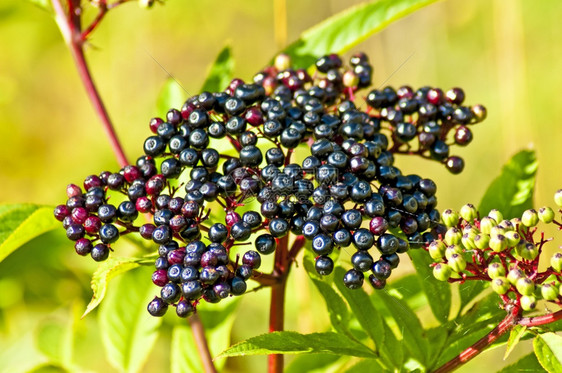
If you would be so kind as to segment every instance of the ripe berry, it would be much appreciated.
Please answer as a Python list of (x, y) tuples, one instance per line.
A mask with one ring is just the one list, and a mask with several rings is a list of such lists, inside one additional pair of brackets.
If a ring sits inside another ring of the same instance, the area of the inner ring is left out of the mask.
[(176, 314), (180, 317), (184, 318), (189, 316), (195, 312), (195, 308), (190, 302), (186, 300), (181, 300), (183, 301), (178, 302), (176, 306)]
[(350, 289), (356, 289), (361, 287), (363, 283), (364, 279), (364, 274), (360, 271), (358, 271), (354, 269), (349, 269), (345, 274), (343, 280), (344, 285)]
[(148, 312), (153, 316), (158, 317), (164, 316), (167, 310), (168, 306), (168, 304), (158, 297), (156, 297), (148, 304), (147, 308)]

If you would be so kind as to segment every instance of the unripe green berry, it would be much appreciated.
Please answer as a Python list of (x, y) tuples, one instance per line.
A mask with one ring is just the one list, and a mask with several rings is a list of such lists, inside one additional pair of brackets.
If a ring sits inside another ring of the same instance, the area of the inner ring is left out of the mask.
[(515, 229), (517, 228), (515, 227), (522, 226), (522, 223), (520, 218), (516, 217), (515, 217), (510, 220), (510, 221), (514, 228)]
[(155, 2), (155, 0), (138, 0), (140, 1), (138, 3), (141, 8), (149, 9), (148, 8), (152, 7)]
[(523, 295), (520, 299), (521, 304), (521, 308), (526, 311), (528, 311), (532, 310), (536, 308), (536, 298), (532, 295)]
[(447, 264), (450, 266), (453, 271), (457, 273), (461, 272), (465, 269), (467, 264), (465, 260), (461, 254), (453, 254), (449, 259)]
[(539, 221), (539, 219), (537, 211), (533, 209), (527, 209), (522, 215), (521, 220), (522, 224), (526, 226), (527, 227), (533, 227), (537, 225)]
[(477, 234), (481, 233), (480, 232), (477, 228), (469, 224), (468, 224), (464, 226), (462, 230), (463, 234), (470, 234), (474, 236)]
[(356, 87), (359, 83), (359, 77), (352, 71), (350, 70), (345, 72), (342, 78), (343, 85), (346, 87)]
[(503, 235), (509, 230), (506, 230), (503, 226), (499, 225), (495, 225), (497, 226), (492, 227), (489, 234), (493, 237), (495, 235)]
[(488, 234), (482, 233), (477, 235), (476, 235), (473, 240), (476, 247), (481, 250), (485, 249), (489, 247), (490, 236)]
[(481, 219), (480, 224), (480, 231), (483, 233), (490, 234), (491, 231), (493, 227), (497, 226), (497, 221), (489, 217), (485, 217)]
[(489, 247), (495, 252), (501, 252), (505, 250), (508, 246), (508, 242), (505, 236), (499, 234), (491, 237), (489, 243)]
[(541, 287), (541, 294), (542, 298), (546, 300), (551, 301), (558, 299), (558, 287), (555, 286), (551, 284), (543, 284)]
[(533, 260), (538, 256), (539, 252), (538, 248), (532, 243), (527, 241), (521, 240), (520, 242), (515, 248), (517, 254), (524, 259), (531, 260)]
[(447, 259), (448, 260), (453, 256), (451, 255), (457, 254), (462, 255), (463, 251), (461, 247), (458, 245), (450, 245), (446, 248), (445, 252), (445, 256)]
[(516, 227), (511, 221), (512, 220), (505, 220), (505, 219), (499, 223), (498, 226), (502, 228), (505, 232), (510, 231), (515, 231)]
[(497, 209), (493, 209), (488, 213), (488, 217), (492, 218), (493, 219), (497, 222), (501, 222), (503, 219), (504, 221), (502, 213), (498, 210)]
[(476, 246), (474, 242), (474, 239), (476, 235), (467, 233), (465, 233), (462, 237), (462, 243), (464, 247), (468, 250), (472, 250), (476, 248)]
[(539, 214), (539, 220), (547, 224), (551, 223), (554, 220), (555, 214), (551, 207), (541, 207), (543, 208), (539, 209), (538, 216)]
[(493, 279), (500, 277), (504, 277), (506, 273), (505, 267), (504, 267), (502, 263), (497, 262), (493, 262), (488, 265), (488, 276)]
[(508, 281), (513, 285), (515, 285), (520, 278), (524, 278), (525, 277), (523, 272), (519, 269), (517, 268), (513, 268), (508, 272), (507, 277)]
[(521, 237), (517, 232), (511, 231), (509, 231), (504, 234), (508, 242), (508, 247), (513, 247), (517, 246), (520, 242), (521, 241)]
[(446, 250), (446, 246), (443, 242), (439, 240), (440, 241), (433, 241), (428, 247), (428, 252), (432, 259), (436, 261), (441, 261), (444, 255)]
[(444, 224), (448, 227), (453, 227), (457, 225), (459, 221), (459, 217), (458, 213), (450, 209), (446, 209), (442, 214), (441, 217)]
[(554, 200), (557, 206), (562, 207), (562, 189), (560, 189), (555, 193), (554, 198)]
[(557, 272), (561, 272), (562, 270), (562, 253), (555, 253), (551, 258), (550, 263), (553, 269)]
[(452, 271), (449, 265), (442, 263), (438, 263), (433, 269), (433, 274), (436, 279), (442, 281), (446, 281), (450, 278)]
[(522, 295), (530, 295), (534, 294), (535, 289), (535, 285), (533, 281), (526, 277), (523, 277), (518, 279), (515, 285), (518, 292)]
[(477, 211), (473, 204), (467, 204), (463, 206), (462, 206), (460, 210), (460, 216), (465, 220), (469, 222), (473, 222), (477, 217)]
[(450, 227), (445, 234), (444, 240), (447, 245), (452, 245), (461, 243), (462, 237), (462, 233), (459, 229), (455, 227)]
[(281, 53), (275, 57), (274, 63), (274, 67), (279, 71), (288, 70), (291, 66), (291, 58), (288, 54), (284, 53)]
[(497, 277), (492, 280), (491, 285), (492, 288), (494, 292), (501, 295), (505, 294), (510, 288), (510, 284), (506, 278), (504, 277)]

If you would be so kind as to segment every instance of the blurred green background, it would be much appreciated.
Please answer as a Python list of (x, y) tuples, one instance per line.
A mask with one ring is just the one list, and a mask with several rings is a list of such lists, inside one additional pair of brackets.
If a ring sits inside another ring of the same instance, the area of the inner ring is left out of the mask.
[[(539, 161), (535, 205), (551, 204), (554, 191), (562, 186), (562, 105), (558, 104), (562, 85), (562, 3), (558, 0), (525, 1), (517, 0), (448, 0), (436, 3), (394, 23), (355, 48), (368, 53), (375, 69), (374, 86), (409, 84), (413, 86), (464, 87), (469, 104), (483, 103), (488, 109), (488, 119), (474, 128), (475, 139), (470, 146), (452, 152), (465, 158), (466, 168), (462, 175), (452, 176), (440, 165), (415, 159), (398, 158), (403, 173), (419, 173), (438, 181), (439, 206), (457, 208), (468, 202), (477, 203), (504, 163), (520, 148), (535, 148)], [(27, 0), (3, 0), (0, 4), (0, 203), (31, 202), (54, 205), (65, 200), (64, 187), (69, 183), (80, 183), (86, 175), (118, 168), (100, 125), (80, 83), (70, 55), (50, 14)], [(207, 68), (224, 45), (230, 44), (236, 62), (235, 75), (248, 80), (282, 47), (274, 35), (275, 16), (273, 1), (190, 1), (170, 0), (146, 10), (128, 3), (110, 12), (87, 46), (87, 56), (96, 82), (130, 159), (140, 156), (150, 117), (158, 115), (155, 103), (167, 75), (159, 63), (177, 79), (189, 93), (196, 94), (204, 80)], [(32, 241), (0, 263), (0, 372), (27, 371), (51, 355), (37, 348), (38, 339), (60, 334), (72, 314), (80, 314), (91, 295), (88, 280), (96, 265), (76, 256), (61, 229)], [(287, 307), (287, 328), (304, 332), (323, 331), (327, 324), (323, 301), (313, 294), (309, 300), (309, 285), (303, 270), (296, 268), (292, 274)], [(287, 41), (295, 40), (302, 31), (357, 1), (287, 1)], [(267, 331), (267, 291), (244, 296), (240, 305), (244, 310), (236, 320), (233, 339), (238, 340)], [(77, 370), (109, 371), (96, 330), (96, 316), (92, 315), (77, 323), (81, 341), (75, 344), (78, 355), (91, 357), (79, 363)], [(159, 364), (168, 365), (166, 329), (144, 371), (157, 371)], [(265, 357), (229, 360), (231, 371), (262, 370)], [(501, 367), (503, 351), (491, 352), (464, 367), (465, 372), (482, 365), (490, 369), (491, 359)], [(252, 313), (251, 321), (242, 316)]]

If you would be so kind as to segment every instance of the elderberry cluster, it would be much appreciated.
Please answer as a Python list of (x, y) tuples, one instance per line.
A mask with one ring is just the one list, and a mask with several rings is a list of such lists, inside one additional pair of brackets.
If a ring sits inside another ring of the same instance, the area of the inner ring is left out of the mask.
[[(315, 269), (321, 275), (329, 275), (334, 269), (334, 259), (340, 251), (352, 248), (351, 267), (342, 280), (348, 288), (362, 287), (366, 271), (372, 286), (380, 290), (399, 261), (399, 254), (435, 239), (440, 231), (435, 182), (417, 175), (404, 175), (394, 164), (394, 154), (402, 151), (419, 131), (419, 139), (431, 133), (435, 138), (429, 149), (434, 158), (444, 160), (442, 148), (448, 131), (453, 128), (465, 134), (463, 145), (470, 133), (466, 125), (483, 119), (485, 111), (481, 106), (462, 107), (462, 91), (455, 89), (437, 98), (440, 90), (422, 88), (415, 92), (402, 86), (396, 93), (390, 87), (369, 93), (365, 111), (354, 93), (370, 85), (373, 70), (365, 53), (351, 56), (348, 67), (335, 53), (322, 57), (316, 61), (316, 73), (312, 76), (302, 69), (292, 70), (288, 55), (279, 55), (273, 64), (256, 75), (250, 84), (235, 78), (223, 92), (204, 92), (187, 100), (180, 110), (170, 109), (164, 118), (152, 118), (148, 124), (152, 133), (143, 144), (144, 156), (115, 173), (107, 172), (86, 177), (82, 188), (72, 184), (67, 187), (68, 202), (55, 208), (55, 217), (61, 221), (78, 254), (89, 255), (96, 261), (106, 260), (119, 236), (136, 233), (158, 246), (152, 282), (162, 289), (147, 308), (153, 316), (163, 316), (171, 304), (181, 318), (191, 314), (200, 300), (213, 303), (230, 296), (245, 293), (248, 279), (260, 276), (261, 255), (273, 254), (289, 233), (305, 238), (316, 256)], [(254, 248), (237, 255), (233, 253), (233, 247), (250, 244)], [(258, 212), (246, 207), (253, 199), (259, 202)], [(404, 127), (414, 126), (414, 136), (405, 136)], [(424, 155), (425, 148), (420, 144), (419, 154)]]
[[(550, 266), (544, 270), (539, 267), (543, 246), (552, 239), (545, 239), (543, 234), (539, 234), (537, 224), (555, 224), (562, 230), (562, 224), (555, 220), (555, 211), (549, 207), (544, 207), (538, 210), (531, 209), (524, 211), (520, 218), (504, 219), (502, 213), (492, 209), (488, 215), (480, 218), (474, 206), (468, 204), (461, 208), (460, 213), (447, 209), (442, 214), (443, 221), (448, 228), (440, 238), (430, 243), (426, 248), (433, 261), (433, 275), (440, 281), (459, 282), (477, 280), (490, 282), (493, 290), (500, 295), (505, 306), (517, 306), (526, 312), (535, 309), (539, 298), (562, 305), (562, 253), (556, 252), (550, 259)], [(562, 189), (555, 194), (555, 202), (562, 208)]]

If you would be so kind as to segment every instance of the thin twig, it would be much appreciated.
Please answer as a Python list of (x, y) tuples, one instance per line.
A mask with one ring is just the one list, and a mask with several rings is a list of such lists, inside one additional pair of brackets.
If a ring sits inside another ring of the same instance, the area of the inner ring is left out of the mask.
[(193, 314), (192, 316), (188, 318), (188, 319), (199, 354), (205, 373), (216, 373), (217, 371), (214, 365), (208, 345), (203, 326), (201, 321), (197, 314)]
[[(100, 119), (113, 151), (121, 167), (129, 164), (123, 150), (104, 104), (94, 83), (85, 58), (83, 49), (82, 36), (80, 28), (80, 17), (75, 13), (73, 6), (69, 10), (69, 15), (65, 11), (60, 0), (51, 0), (56, 17), (56, 21), (74, 60), (80, 77), (90, 100), (97, 114)], [(74, 1), (69, 1), (70, 7)]]

